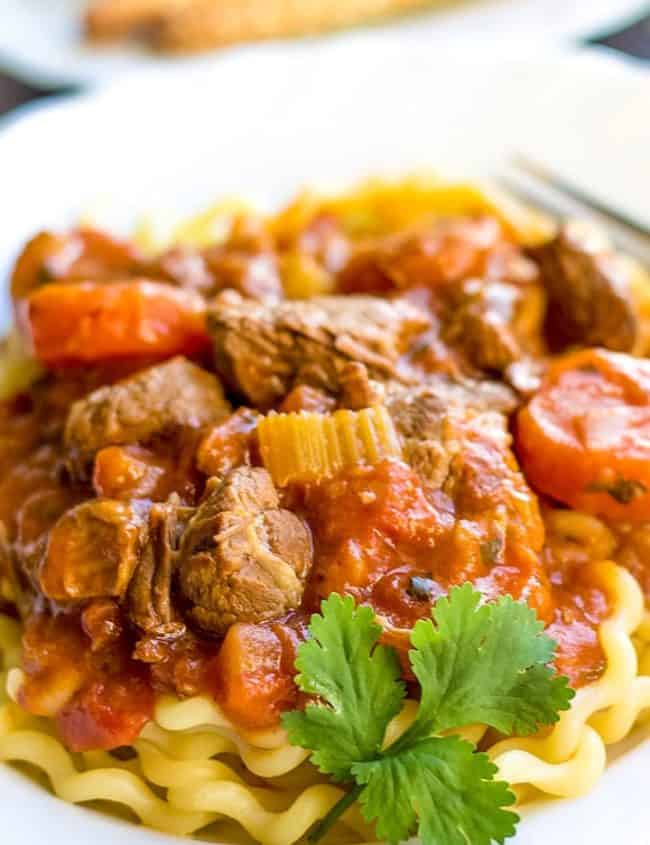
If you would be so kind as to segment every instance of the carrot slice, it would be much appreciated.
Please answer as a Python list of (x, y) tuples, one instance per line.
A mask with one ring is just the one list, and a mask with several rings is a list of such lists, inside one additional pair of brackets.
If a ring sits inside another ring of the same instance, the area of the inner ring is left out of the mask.
[(519, 414), (516, 429), (517, 451), (527, 479), (540, 491), (570, 506), (614, 520), (642, 521), (650, 518), (650, 361), (597, 349), (588, 349), (566, 356), (553, 366), (539, 391)]
[(35, 357), (47, 366), (67, 366), (127, 358), (166, 358), (177, 354), (194, 355), (210, 345), (205, 326), (205, 303), (198, 294), (155, 282), (138, 280), (102, 284), (87, 282), (68, 284), (50, 284), (32, 293), (22, 305), (20, 320), (24, 331), (31, 339)]

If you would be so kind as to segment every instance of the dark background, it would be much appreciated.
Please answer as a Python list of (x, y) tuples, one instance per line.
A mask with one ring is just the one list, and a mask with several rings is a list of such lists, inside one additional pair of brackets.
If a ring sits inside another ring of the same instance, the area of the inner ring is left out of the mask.
[(19, 105), (37, 98), (44, 96), (44, 92), (40, 90), (21, 83), (0, 72), (0, 115)]

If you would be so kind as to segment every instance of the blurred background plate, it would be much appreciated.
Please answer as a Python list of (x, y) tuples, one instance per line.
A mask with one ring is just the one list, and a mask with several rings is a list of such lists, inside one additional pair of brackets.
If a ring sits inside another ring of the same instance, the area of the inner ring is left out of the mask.
[[(141, 212), (177, 217), (207, 205), (223, 194), (238, 194), (268, 205), (281, 202), (306, 183), (333, 189), (369, 175), (391, 175), (429, 167), (449, 176), (496, 173), (513, 150), (529, 154), (604, 200), (650, 223), (650, 75), (639, 67), (597, 53), (537, 55), (528, 47), (505, 58), (485, 54), (469, 39), (460, 50), (431, 49), (426, 43), (414, 44), (406, 53), (399, 37), (379, 37), (352, 44), (334, 41), (317, 53), (300, 44), (280, 53), (231, 54), (216, 69), (196, 68), (182, 78), (141, 79), (25, 114), (0, 132), (0, 184), (2, 188), (0, 274), (4, 279), (23, 240), (43, 226), (63, 228), (87, 212), (118, 229), (127, 230)], [(533, 813), (521, 829), (520, 845), (575, 845), (588, 835), (589, 845), (642, 845), (648, 841), (650, 806), (640, 791), (650, 765), (650, 747), (646, 742), (614, 762), (592, 794), (578, 801), (554, 802)], [(113, 843), (118, 834), (130, 843), (177, 842), (140, 829), (117, 830), (111, 821), (57, 802), (7, 768), (0, 766), (4, 842), (14, 845), (45, 839), (52, 845), (67, 845), (71, 842)]]
[[(84, 45), (80, 25), (86, 0), (0, 0), (0, 67), (36, 85), (53, 87), (108, 82), (127, 72), (150, 70), (165, 71), (208, 66), (218, 61), (230, 50), (183, 58), (165, 58), (135, 47), (100, 47)], [(431, 0), (431, 10), (386, 22), (374, 29), (390, 29), (413, 42), (423, 40), (433, 49), (445, 45), (450, 39), (477, 36), (489, 38), (497, 54), (507, 42), (527, 40), (538, 45), (584, 37), (624, 22), (644, 6), (643, 0)], [(284, 50), (281, 42), (258, 47), (235, 48), (249, 52), (253, 50), (272, 53)], [(352, 34), (342, 33), (335, 36), (338, 41), (359, 38), (356, 29)]]

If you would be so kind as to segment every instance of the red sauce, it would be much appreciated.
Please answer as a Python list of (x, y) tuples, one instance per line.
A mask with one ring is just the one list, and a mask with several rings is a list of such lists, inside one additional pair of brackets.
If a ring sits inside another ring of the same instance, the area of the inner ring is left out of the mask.
[[(235, 624), (221, 643), (190, 635), (173, 644), (163, 645), (152, 666), (131, 659), (132, 637), (108, 607), (84, 614), (84, 634), (78, 615), (36, 615), (26, 630), (24, 667), (27, 677), (20, 699), (31, 712), (56, 715), (60, 734), (71, 749), (108, 748), (132, 742), (152, 711), (154, 689), (186, 694), (211, 693), (233, 721), (251, 730), (276, 726), (283, 710), (298, 705), (298, 692), (293, 681), (296, 647), (303, 638), (309, 613), (317, 609), (319, 600), (333, 591), (350, 594), (375, 608), (385, 627), (384, 640), (398, 649), (407, 674), (408, 631), (418, 619), (429, 616), (433, 603), (453, 585), (471, 581), (489, 599), (508, 593), (533, 605), (558, 643), (557, 666), (577, 687), (600, 676), (605, 660), (597, 638), (597, 626), (607, 613), (607, 598), (590, 578), (589, 564), (568, 558), (551, 545), (542, 552), (543, 532), (534, 498), (513, 466), (501, 466), (493, 454), (490, 436), (469, 431), (454, 502), (441, 494), (430, 500), (414, 472), (404, 463), (386, 461), (374, 467), (360, 467), (304, 492), (302, 504), (315, 540), (315, 562), (305, 595), (303, 610), (280, 622), (263, 625)], [(92, 631), (117, 631), (105, 638)], [(495, 486), (497, 476), (509, 483)]]
[[(66, 610), (37, 598), (24, 634), (22, 705), (31, 712), (55, 718), (62, 739), (74, 751), (131, 744), (152, 714), (156, 692), (213, 695), (231, 720), (249, 729), (274, 727), (285, 709), (301, 705), (294, 681), (296, 648), (306, 635), (306, 624), (322, 598), (337, 590), (373, 607), (383, 623), (385, 641), (398, 648), (408, 677), (409, 631), (418, 619), (429, 617), (434, 602), (454, 585), (471, 581), (489, 601), (507, 593), (530, 604), (558, 643), (557, 668), (577, 687), (598, 677), (606, 664), (596, 632), (608, 612), (608, 598), (595, 582), (589, 561), (545, 532), (536, 497), (520, 473), (496, 414), (495, 422), (459, 423), (462, 446), (449, 469), (454, 489), (428, 494), (409, 465), (396, 461), (355, 469), (309, 489), (285, 492), (308, 521), (315, 543), (315, 559), (301, 608), (284, 619), (264, 625), (234, 624), (221, 642), (192, 632), (168, 642), (163, 635), (139, 642), (116, 602), (105, 598)], [(222, 475), (241, 462), (256, 461), (256, 411), (241, 409), (206, 433), (200, 442), (166, 442), (106, 447), (96, 458), (92, 486), (72, 485), (62, 460), (61, 433), (70, 403), (99, 385), (114, 381), (176, 349), (204, 349), (203, 302), (171, 287), (154, 284), (155, 303), (134, 285), (104, 286), (105, 281), (138, 276), (143, 260), (131, 247), (85, 230), (65, 237), (45, 235), (33, 240), (17, 265), (12, 282), (15, 297), (48, 307), (34, 334), (57, 366), (70, 362), (59, 351), (69, 341), (66, 321), (51, 319), (67, 302), (68, 314), (84, 317), (87, 334), (78, 332), (74, 361), (122, 357), (126, 348), (139, 358), (47, 377), (27, 395), (0, 405), (0, 519), (34, 585), (52, 526), (66, 510), (90, 496), (161, 501), (176, 492), (187, 505), (198, 501), (207, 475)], [(430, 311), (433, 326), (410, 351), (403, 365), (450, 375), (471, 371), (462, 348), (449, 348), (438, 330), (444, 302), (460, 281), (476, 276), (523, 286), (535, 282), (530, 265), (492, 219), (455, 220), (429, 232), (400, 236), (355, 254), (344, 268), (348, 247), (329, 223), (321, 221), (299, 247), (336, 273), (340, 292), (380, 292), (409, 299)], [(641, 525), (621, 538), (621, 560), (650, 592), (650, 534)], [(288, 394), (281, 411), (328, 411), (333, 399), (303, 385)], [(142, 302), (169, 328), (152, 349), (140, 319)], [(98, 302), (106, 309), (101, 342), (93, 343)], [(594, 377), (588, 370), (580, 375), (580, 387)], [(112, 305), (123, 318), (116, 332)], [(84, 309), (79, 313), (79, 290), (84, 294)]]

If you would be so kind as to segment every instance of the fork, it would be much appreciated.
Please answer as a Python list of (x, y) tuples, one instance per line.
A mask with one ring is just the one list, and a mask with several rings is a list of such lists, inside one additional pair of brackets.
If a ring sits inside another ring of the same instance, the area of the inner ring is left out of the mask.
[(507, 170), (498, 175), (497, 181), (502, 187), (521, 200), (532, 204), (552, 215), (564, 219), (577, 217), (591, 220), (605, 230), (616, 247), (650, 267), (650, 227), (636, 220), (570, 184), (548, 168), (520, 154), (515, 154), (509, 161)]

